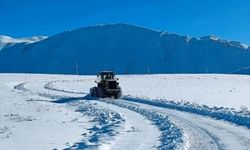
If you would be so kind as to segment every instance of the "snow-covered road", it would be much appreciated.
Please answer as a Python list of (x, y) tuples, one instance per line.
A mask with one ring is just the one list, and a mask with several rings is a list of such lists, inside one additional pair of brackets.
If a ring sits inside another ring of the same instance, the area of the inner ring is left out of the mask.
[[(0, 113), (0, 149), (16, 149), (7, 145), (16, 145), (21, 149), (30, 149), (34, 146), (39, 147), (35, 149), (52, 149), (56, 148), (63, 149), (136, 149), (168, 149), (217, 150), (250, 150), (250, 132), (249, 128), (242, 126), (238, 126), (232, 123), (197, 114), (166, 108), (141, 101), (137, 101), (122, 99), (117, 100), (101, 99), (95, 99), (91, 98), (87, 95), (89, 87), (94, 85), (92, 76), (86, 76), (76, 80), (69, 76), (57, 76), (37, 75), (29, 76), (29, 80), (24, 80), (24, 75), (17, 75), (13, 76), (1, 75), (0, 88), (1, 99), (0, 104), (2, 105)], [(33, 134), (39, 134), (39, 137), (30, 136), (28, 126), (31, 126)], [(29, 146), (25, 142), (30, 140), (34, 143)], [(61, 136), (62, 131), (71, 136)], [(57, 111), (46, 110), (45, 108), (59, 110)], [(52, 115), (50, 117), (44, 118), (44, 116)], [(41, 111), (39, 107), (45, 110)], [(51, 138), (45, 139), (49, 136)]]
[[(203, 116), (185, 112), (159, 107), (153, 106), (146, 104), (140, 103), (136, 103), (136, 105), (167, 115), (177, 126), (183, 130), (184, 136), (184, 149), (197, 149), (197, 150), (201, 149), (205, 150), (209, 149), (213, 150), (217, 149), (220, 150), (229, 149), (236, 150), (234, 149), (245, 150), (250, 150), (250, 131), (244, 127), (240, 127), (229, 123), (228, 122), (216, 120), (209, 117), (205, 117)], [(124, 100), (119, 100), (122, 101)]]

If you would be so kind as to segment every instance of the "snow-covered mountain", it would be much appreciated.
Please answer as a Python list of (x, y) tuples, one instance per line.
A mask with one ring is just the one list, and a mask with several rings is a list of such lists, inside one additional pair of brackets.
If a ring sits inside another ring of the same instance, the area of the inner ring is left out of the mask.
[(16, 44), (20, 43), (24, 43), (28, 44), (40, 41), (48, 37), (44, 36), (36, 36), (24, 38), (13, 38), (9, 36), (1, 35), (0, 36), (0, 50), (6, 47), (10, 47)]
[(250, 74), (250, 47), (239, 42), (223, 40), (212, 35), (199, 38), (195, 38), (187, 36), (182, 36), (175, 34), (161, 31), (157, 31), (141, 27), (124, 24), (110, 24), (106, 25), (101, 25), (85, 27), (71, 31), (64, 32), (35, 43), (27, 44), (19, 44), (3, 49), (0, 53), (0, 72), (15, 72), (38, 73), (52, 73), (75, 74), (77, 69), (80, 74), (95, 74), (101, 70), (113, 70), (119, 73), (125, 74), (132, 73), (241, 73)]

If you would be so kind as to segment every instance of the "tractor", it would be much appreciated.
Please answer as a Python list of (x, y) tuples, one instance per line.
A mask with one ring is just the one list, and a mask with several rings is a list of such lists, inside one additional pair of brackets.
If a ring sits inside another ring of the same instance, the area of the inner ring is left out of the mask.
[(117, 99), (121, 97), (122, 93), (121, 88), (119, 85), (118, 78), (115, 78), (114, 72), (110, 71), (102, 71), (97, 75), (98, 79), (99, 80), (95, 81), (97, 84), (97, 86), (90, 89), (90, 96), (94, 97), (103, 98), (110, 97), (108, 98), (113, 98)]

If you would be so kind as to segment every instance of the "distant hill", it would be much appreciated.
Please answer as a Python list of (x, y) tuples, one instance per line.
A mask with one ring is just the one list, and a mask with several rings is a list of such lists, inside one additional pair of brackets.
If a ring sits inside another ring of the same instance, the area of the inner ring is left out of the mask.
[(102, 70), (113, 70), (117, 73), (122, 74), (166, 73), (237, 73), (250, 74), (250, 47), (239, 42), (223, 40), (213, 36), (207, 36), (199, 38), (194, 38), (187, 36), (182, 36), (161, 31), (156, 31), (141, 27), (124, 24), (110, 24), (106, 25), (102, 25), (85, 27), (71, 31), (64, 32), (34, 43), (29, 44), (25, 43), (15, 44), (11, 46), (5, 47), (0, 51), (0, 72), (45, 73), (72, 74), (76, 74), (77, 67), (79, 74), (95, 74)]

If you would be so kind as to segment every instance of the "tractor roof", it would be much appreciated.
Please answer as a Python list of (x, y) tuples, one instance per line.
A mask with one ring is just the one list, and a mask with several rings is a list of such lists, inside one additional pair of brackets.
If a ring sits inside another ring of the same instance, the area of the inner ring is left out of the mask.
[(114, 72), (112, 71), (102, 71), (98, 74), (103, 75), (108, 75), (109, 74), (114, 75)]

